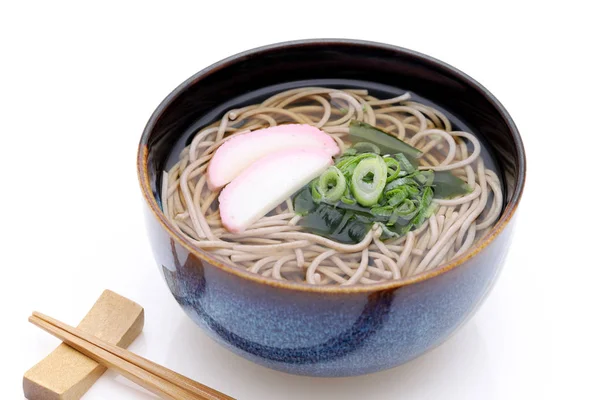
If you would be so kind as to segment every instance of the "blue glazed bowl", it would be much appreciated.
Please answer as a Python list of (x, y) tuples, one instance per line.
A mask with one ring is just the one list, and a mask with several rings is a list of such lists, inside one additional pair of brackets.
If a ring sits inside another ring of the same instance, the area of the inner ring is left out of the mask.
[[(443, 342), (471, 316), (489, 292), (497, 277), (509, 245), (514, 215), (522, 194), (525, 177), (525, 156), (522, 142), (516, 127), (505, 109), (485, 88), (457, 69), (424, 55), (400, 48), (376, 43), (346, 40), (310, 40), (277, 44), (249, 51), (224, 60), (196, 74), (177, 88), (161, 103), (148, 122), (141, 139), (138, 157), (138, 173), (145, 204), (148, 230), (155, 258), (173, 295), (189, 316), (215, 340), (239, 355), (267, 367), (291, 373), (315, 376), (347, 376), (364, 374), (393, 367), (415, 358)], [(269, 87), (297, 82), (327, 81), (342, 79), (381, 84), (412, 91), (437, 104), (467, 123), (474, 132), (486, 140), (500, 167), (506, 198), (502, 215), (492, 231), (461, 259), (409, 279), (365, 286), (321, 287), (272, 280), (223, 264), (204, 251), (194, 248), (188, 240), (171, 228), (160, 209), (160, 176), (171, 149), (191, 124), (234, 98)]]

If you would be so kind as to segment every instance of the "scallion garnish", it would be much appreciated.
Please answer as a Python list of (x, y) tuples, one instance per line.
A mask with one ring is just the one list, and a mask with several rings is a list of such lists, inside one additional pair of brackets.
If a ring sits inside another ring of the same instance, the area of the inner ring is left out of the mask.
[(375, 155), (376, 156), (364, 159), (357, 164), (352, 174), (351, 183), (351, 191), (358, 203), (364, 206), (371, 206), (377, 203), (386, 184), (387, 174), (387, 166), (383, 159), (379, 156)]
[(299, 224), (312, 232), (343, 243), (359, 243), (374, 223), (382, 227), (382, 240), (401, 236), (418, 227), (438, 209), (432, 198), (448, 198), (467, 194), (472, 190), (465, 182), (448, 171), (435, 172), (431, 170), (418, 170), (415, 158), (422, 154), (419, 150), (366, 123), (351, 121), (350, 126), (350, 138), (355, 144), (339, 157), (335, 165), (327, 169), (323, 174), (297, 193), (294, 199), (295, 212), (303, 217)]
[(319, 194), (318, 199), (328, 203), (333, 204), (340, 200), (346, 191), (346, 185), (347, 187), (346, 179), (340, 170), (336, 166), (331, 166), (320, 176), (316, 185), (316, 189)]

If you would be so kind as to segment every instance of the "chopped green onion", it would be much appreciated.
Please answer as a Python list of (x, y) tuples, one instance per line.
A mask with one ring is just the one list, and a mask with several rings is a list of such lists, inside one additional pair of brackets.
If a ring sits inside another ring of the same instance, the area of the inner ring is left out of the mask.
[(417, 196), (420, 192), (420, 191), (417, 187), (413, 186), (406, 186), (406, 189), (411, 197)]
[(353, 171), (351, 181), (351, 190), (358, 203), (366, 207), (371, 206), (377, 203), (381, 195), (386, 184), (387, 172), (387, 166), (380, 156), (368, 158), (361, 160)]
[(350, 205), (352, 205), (356, 204), (356, 200), (355, 199), (344, 196), (340, 199), (343, 203)]
[(400, 187), (395, 189), (387, 192), (385, 193), (388, 198), (387, 202), (390, 206), (394, 207), (402, 203), (409, 195), (409, 193), (406, 187)]
[(392, 238), (396, 238), (400, 236), (399, 234), (391, 230), (389, 227), (382, 223), (378, 223), (378, 224), (382, 229), (382, 233), (380, 237), (383, 240), (391, 239)]
[(370, 210), (373, 215), (381, 217), (389, 217), (393, 214), (394, 210), (394, 206), (382, 206), (380, 207), (374, 207)]
[(351, 176), (356, 166), (361, 160), (378, 156), (376, 154), (368, 153), (363, 153), (353, 156), (344, 156), (336, 163), (336, 167), (342, 171), (342, 172), (347, 178)]
[(383, 158), (387, 166), (387, 171), (388, 175), (386, 181), (387, 182), (389, 182), (397, 178), (402, 170), (399, 161), (391, 157), (387, 156)]
[(409, 221), (417, 214), (418, 210), (413, 202), (409, 200), (406, 200), (406, 204), (409, 206), (402, 205), (401, 207), (395, 208), (387, 223), (387, 225), (391, 226), (395, 225), (400, 218), (405, 221)]
[(408, 174), (410, 174), (416, 171), (417, 169), (416, 165), (412, 163), (409, 160), (403, 153), (398, 153), (393, 156), (397, 159), (400, 164), (402, 171), (404, 171)]
[(348, 185), (346, 185), (346, 188), (344, 193), (340, 200), (341, 200), (342, 203), (349, 205), (353, 205), (357, 203), (355, 199), (353, 198)]
[(395, 208), (395, 214), (400, 217), (402, 217), (405, 219), (411, 219), (418, 211), (417, 206), (415, 201), (409, 199), (405, 199), (401, 204), (399, 207)]
[(312, 197), (315, 203), (320, 203), (322, 199), (322, 196), (318, 189), (318, 180), (316, 179), (312, 181), (310, 185), (311, 187), (311, 191)]
[(415, 174), (415, 178), (419, 183), (420, 185), (425, 186), (431, 186), (433, 182), (434, 178), (434, 172), (431, 170), (426, 170), (424, 171), (420, 171), (419, 173)]
[(429, 207), (432, 201), (433, 197), (433, 191), (430, 187), (426, 187), (423, 192), (421, 203), (421, 209), (419, 212), (411, 222), (416, 226), (420, 226), (424, 221), (424, 220), (430, 216), (429, 212), (430, 208)]
[(404, 177), (398, 178), (392, 181), (385, 186), (385, 192), (387, 192), (396, 188), (396, 187), (408, 185), (417, 185), (417, 184), (414, 179), (410, 176), (406, 176)]
[(321, 196), (321, 200), (331, 204), (333, 204), (339, 200), (344, 194), (346, 190), (346, 179), (341, 171), (334, 166), (331, 166), (320, 176), (316, 185), (316, 189)]

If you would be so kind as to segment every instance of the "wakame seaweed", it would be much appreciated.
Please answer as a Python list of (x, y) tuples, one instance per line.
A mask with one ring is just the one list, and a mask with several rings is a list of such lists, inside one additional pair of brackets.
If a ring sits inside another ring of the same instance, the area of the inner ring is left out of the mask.
[(382, 227), (382, 240), (401, 236), (418, 227), (436, 211), (434, 198), (451, 198), (469, 193), (471, 189), (464, 181), (447, 171), (419, 170), (417, 159), (423, 152), (364, 122), (350, 121), (350, 138), (355, 144), (341, 155), (333, 166), (298, 192), (293, 199), (295, 212), (303, 217), (298, 224), (309, 231), (342, 243), (359, 243), (375, 223)]

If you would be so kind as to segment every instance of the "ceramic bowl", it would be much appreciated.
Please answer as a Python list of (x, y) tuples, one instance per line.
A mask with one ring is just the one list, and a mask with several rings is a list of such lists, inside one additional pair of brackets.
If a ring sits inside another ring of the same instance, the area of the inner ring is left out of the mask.
[[(169, 288), (186, 313), (215, 340), (239, 355), (267, 367), (291, 373), (315, 376), (347, 376), (364, 374), (393, 367), (408, 361), (441, 344), (474, 314), (496, 281), (508, 248), (516, 210), (522, 194), (525, 178), (525, 153), (517, 128), (503, 106), (481, 85), (459, 70), (428, 56), (390, 45), (352, 40), (307, 40), (272, 45), (244, 52), (217, 63), (197, 73), (169, 94), (152, 115), (142, 135), (138, 157), (138, 175), (145, 203), (147, 226), (155, 258)], [(472, 131), (484, 139), (498, 163), (505, 193), (504, 211), (492, 231), (460, 259), (409, 279), (365, 286), (321, 287), (271, 280), (219, 262), (208, 253), (198, 249), (171, 227), (161, 212), (160, 199), (161, 172), (173, 147), (192, 124), (202, 118), (218, 119), (216, 111), (234, 107), (230, 99), (243, 99), (247, 93), (266, 93), (274, 87), (280, 90), (314, 83), (345, 82), (351, 80), (369, 86), (377, 85), (408, 90), (434, 102), (466, 123)]]

